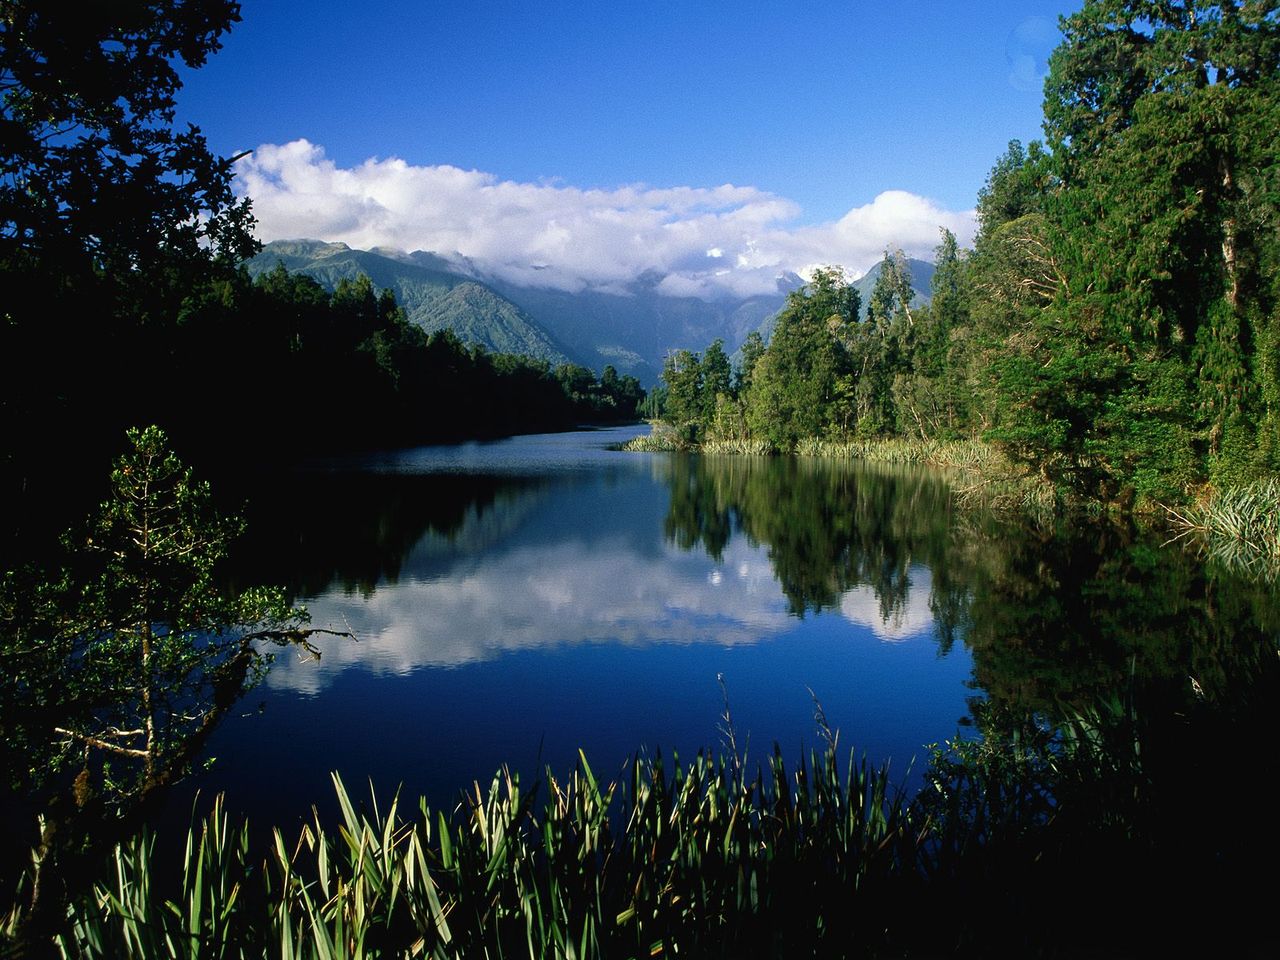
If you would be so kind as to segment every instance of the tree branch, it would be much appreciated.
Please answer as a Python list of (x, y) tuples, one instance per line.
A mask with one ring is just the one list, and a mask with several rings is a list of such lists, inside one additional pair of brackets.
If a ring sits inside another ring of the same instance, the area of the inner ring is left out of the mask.
[(149, 755), (146, 750), (123, 747), (97, 737), (60, 727), (54, 727), (55, 732), (78, 740), (96, 748), (121, 755), (142, 758), (146, 759)]

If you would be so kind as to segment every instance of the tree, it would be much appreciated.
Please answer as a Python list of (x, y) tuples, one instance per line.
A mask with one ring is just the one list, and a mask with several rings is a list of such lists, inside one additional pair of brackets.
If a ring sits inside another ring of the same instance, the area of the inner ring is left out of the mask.
[(685, 349), (670, 354), (665, 358), (662, 379), (666, 392), (664, 409), (666, 418), (676, 427), (679, 434), (685, 442), (696, 442), (699, 436), (703, 413), (703, 382), (700, 356)]
[(978, 196), (977, 212), (979, 224), (978, 244), (982, 244), (1001, 225), (1042, 210), (1046, 187), (1050, 175), (1049, 156), (1039, 142), (1033, 142), (1025, 149), (1020, 141), (1011, 139), (1004, 154), (998, 158)]
[(0, 591), (0, 707), (5, 735), (0, 751), (8, 786), (42, 817), (28, 917), (31, 929), (39, 933), (65, 913), (64, 896), (80, 875), (86, 858), (137, 826), (153, 798), (192, 767), (212, 730), (240, 696), (262, 676), (270, 660), (261, 644), (309, 643), (307, 614), (290, 606), (281, 589), (225, 590), (214, 574), (240, 524), (212, 512), (208, 486), (197, 482), (168, 448), (165, 434), (153, 427), (129, 432), (130, 451), (117, 460), (111, 475), (111, 493), (83, 538), (67, 537), (68, 565), (53, 577), (33, 571), (7, 573)]
[(24, 255), (65, 268), (123, 272), (155, 268), (158, 256), (203, 259), (202, 243), (236, 259), (252, 250), (247, 203), (231, 197), (231, 162), (213, 155), (198, 128), (174, 131), (175, 95), (182, 84), (173, 61), (197, 68), (220, 47), (220, 36), (239, 20), (240, 4), (231, 0), (179, 0), (78, 4), (7, 0), (0, 4), (0, 245), (0, 262), (12, 264)]
[(590, 369), (578, 364), (566, 363), (557, 366), (554, 371), (555, 378), (561, 385), (566, 395), (575, 402), (584, 402), (589, 398), (596, 383), (595, 375)]
[(908, 368), (896, 376), (893, 385), (893, 398), (901, 432), (918, 432), (924, 438), (959, 434), (967, 425), (970, 390), (965, 382), (967, 360), (965, 343), (969, 317), (965, 267), (955, 236), (943, 228), (940, 243), (936, 249), (931, 302), (915, 311), (909, 353), (906, 358)]
[[(1197, 0), (1155, 4), (1125, 0), (1093, 0), (1063, 21), (1064, 41), (1051, 57), (1045, 104), (1045, 128), (1057, 180), (1045, 206), (1048, 248), (1067, 282), (1055, 293), (1058, 316), (1046, 348), (1048, 355), (1078, 354), (1086, 367), (1091, 353), (1113, 352), (1121, 379), (1103, 378), (1105, 416), (1092, 430), (1091, 444), (1111, 483), (1143, 495), (1174, 496), (1205, 467), (1223, 478), (1256, 468), (1255, 450), (1268, 447), (1265, 423), (1275, 423), (1274, 348), (1279, 315), (1268, 263), (1274, 261), (1280, 148), (1274, 135), (1280, 101), (1280, 21), (1274, 3), (1213, 3)], [(1059, 351), (1063, 336), (1076, 339)]]
[(789, 294), (767, 350), (753, 367), (747, 414), (748, 425), (755, 437), (767, 439), (780, 450), (790, 450), (802, 438), (845, 434), (852, 426), (853, 413), (848, 390), (852, 375), (846, 345), (858, 324), (859, 292), (845, 281), (841, 269), (830, 267), (817, 270), (807, 286)]
[(638, 379), (632, 375), (620, 376), (614, 366), (606, 365), (602, 371), (599, 387), (601, 401), (599, 413), (609, 413), (614, 417), (621, 419), (630, 419), (637, 416), (640, 405), (645, 395)]
[(861, 435), (876, 435), (903, 429), (914, 430), (916, 425), (900, 423), (894, 395), (901, 392), (900, 379), (909, 372), (909, 359), (913, 344), (915, 319), (911, 302), (915, 295), (909, 266), (902, 250), (886, 251), (869, 300), (866, 323), (849, 330), (853, 334), (848, 341), (853, 364), (857, 371), (855, 392), (858, 430)]
[(620, 381), (616, 368), (612, 365), (606, 365), (601, 372), (600, 385), (603, 391), (610, 395), (616, 394), (620, 387)]
[(736, 373), (734, 387), (734, 392), (742, 398), (751, 387), (753, 372), (758, 362), (765, 352), (765, 345), (759, 330), (753, 330), (747, 336), (741, 348), (741, 363)]
[(999, 383), (999, 373), (1008, 357), (1037, 349), (1045, 339), (1038, 326), (1042, 311), (1059, 294), (1066, 281), (1051, 244), (1051, 229), (1045, 210), (1049, 202), (1051, 156), (1034, 143), (1028, 153), (1018, 141), (1011, 141), (1005, 153), (998, 159), (979, 194), (978, 215), (980, 227), (974, 249), (965, 264), (964, 277), (970, 317), (957, 376), (971, 393), (972, 428), (985, 431), (999, 426), (1023, 409), (1021, 396), (1006, 383)]
[(702, 356), (701, 365), (702, 382), (701, 395), (702, 417), (704, 426), (710, 423), (714, 416), (718, 397), (731, 394), (732, 374), (729, 358), (724, 350), (723, 339), (716, 339), (707, 348)]
[(111, 389), (103, 390), (104, 371), (117, 367), (149, 371), (172, 368), (176, 319), (186, 296), (206, 278), (226, 276), (234, 263), (256, 250), (248, 201), (232, 196), (232, 161), (215, 155), (197, 127), (174, 127), (180, 65), (197, 68), (220, 47), (220, 37), (239, 19), (240, 5), (232, 0), (125, 0), (79, 4), (38, 0), (0, 0), (0, 285), (26, 295), (7, 299), (0, 313), (0, 434), (7, 438), (0, 459), (6, 497), (49, 484), (98, 454), (106, 462), (109, 442), (127, 423), (154, 422), (165, 415), (151, 376), (111, 377)]

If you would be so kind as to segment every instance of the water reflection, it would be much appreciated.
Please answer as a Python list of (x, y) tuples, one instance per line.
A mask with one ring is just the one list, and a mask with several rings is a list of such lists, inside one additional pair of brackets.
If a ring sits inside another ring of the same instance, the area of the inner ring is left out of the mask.
[(1099, 522), (1050, 528), (955, 508), (944, 477), (930, 470), (799, 459), (607, 455), (598, 439), (576, 460), (571, 437), (464, 451), (425, 451), (313, 476), (274, 499), (261, 497), (246, 579), (279, 579), (283, 570), (319, 625), (353, 631), (359, 642), (330, 641), (320, 661), (280, 663), (267, 682), (276, 689), (316, 695), (347, 669), (387, 677), (488, 662), (519, 652), (560, 651), (599, 645), (706, 644), (734, 648), (787, 637), (808, 617), (835, 617), (885, 643), (926, 642), (942, 657), (961, 639), (973, 659), (971, 686), (992, 701), (1051, 713), (1105, 692), (1140, 687), (1187, 693), (1191, 676), (1202, 689), (1226, 683), (1233, 659), (1276, 636), (1276, 599), (1266, 591), (1209, 574), (1197, 560), (1129, 528)]
[(1241, 661), (1251, 662), (1260, 647), (1275, 646), (1280, 622), (1273, 592), (1206, 568), (1197, 558), (1129, 525), (1077, 519), (1046, 527), (1023, 518), (955, 510), (944, 479), (934, 471), (794, 459), (709, 458), (674, 462), (671, 479), (672, 498), (664, 529), (673, 542), (717, 556), (739, 535), (763, 546), (793, 615), (834, 608), (889, 641), (931, 633), (944, 653), (962, 636), (974, 659), (973, 686), (1003, 705), (1055, 715), (1119, 691), (1145, 698), (1187, 698), (1227, 686)]
[[(807, 460), (653, 458), (639, 471), (537, 478), (372, 473), (314, 476), (298, 512), (325, 521), (312, 530), (272, 537), (296, 544), (294, 587), (306, 600), (316, 624), (354, 632), (359, 643), (328, 643), (321, 661), (280, 663), (267, 681), (276, 687), (316, 694), (334, 674), (355, 666), (382, 675), (485, 661), (509, 652), (595, 643), (683, 643), (748, 644), (782, 635), (798, 617), (829, 611), (889, 642), (932, 637), (949, 650), (962, 603), (948, 577), (949, 501), (941, 479), (921, 470), (863, 469)], [(277, 503), (271, 511), (277, 523), (288, 514)]]
[(518, 524), (521, 516), (536, 508), (547, 479), (496, 475), (396, 475), (354, 470), (335, 470), (274, 478), (255, 489), (249, 501), (248, 538), (239, 545), (235, 575), (246, 582), (284, 583), (297, 599), (339, 592), (371, 596), (378, 588), (397, 585), (405, 574), (411, 577), (428, 575), (433, 565), (447, 567), (451, 557), (483, 551), (488, 544), (500, 542), (510, 526)]
[[(669, 540), (689, 550), (699, 546), (713, 557), (719, 556), (735, 533), (763, 548), (793, 615), (847, 606), (859, 613), (850, 619), (871, 625), (887, 638), (901, 639), (904, 621), (914, 624), (913, 632), (928, 625), (922, 607), (927, 604), (941, 644), (948, 649), (962, 620), (963, 592), (952, 580), (950, 559), (953, 530), (950, 495), (944, 479), (934, 470), (790, 458), (710, 457), (672, 459), (670, 466), (670, 506), (663, 528)], [(870, 598), (879, 606), (878, 618), (866, 608)]]
[(1254, 662), (1260, 649), (1275, 649), (1280, 637), (1277, 597), (1267, 588), (1207, 569), (1196, 557), (1125, 526), (1097, 523), (1058, 526), (1045, 530), (994, 530), (971, 535), (964, 546), (971, 597), (966, 641), (974, 656), (974, 683), (996, 701), (1051, 714), (1095, 702), (1100, 695), (1191, 703), (1200, 696), (1226, 692), (1242, 665)]
[(883, 598), (869, 585), (859, 585), (849, 590), (841, 597), (839, 607), (841, 614), (851, 622), (868, 628), (883, 641), (896, 643), (929, 635), (935, 625), (935, 617), (932, 605), (934, 595), (931, 586), (932, 577), (926, 566), (911, 566), (904, 584), (906, 588), (895, 602), (887, 609)]
[(360, 642), (328, 644), (320, 663), (296, 663), (270, 673), (269, 684), (314, 692), (327, 674), (357, 664), (373, 672), (406, 673), (421, 667), (455, 666), (490, 659), (507, 652), (607, 641), (620, 644), (709, 641), (724, 644), (749, 643), (785, 630), (787, 615), (761, 552), (744, 544), (729, 551), (714, 571), (697, 557), (673, 555), (654, 558), (620, 537), (608, 541), (539, 543), (526, 536), (514, 535), (502, 547), (478, 556), (461, 556), (437, 576), (411, 579), (365, 596), (333, 591), (308, 602), (315, 623), (344, 624)]
[(788, 752), (815, 740), (811, 687), (843, 741), (903, 771), (914, 756), (917, 782), (925, 745), (952, 737), (979, 701), (1052, 715), (1101, 694), (1136, 692), (1177, 705), (1192, 694), (1191, 675), (1208, 690), (1230, 684), (1235, 660), (1277, 635), (1274, 597), (1208, 573), (1194, 559), (1134, 531), (1096, 523), (1050, 528), (955, 508), (944, 479), (931, 471), (806, 460), (651, 456), (607, 453), (604, 435), (519, 439), (464, 452), (425, 451), (308, 474), (273, 498), (256, 497), (245, 579), (289, 581), (318, 624), (353, 630), (360, 641), (327, 643), (319, 662), (279, 662), (260, 693), (266, 712), (229, 725), (216, 745), (220, 760), (204, 790), (231, 789), (246, 809), (264, 805), (305, 812), (326, 790), (329, 769), (451, 803), (457, 789), (507, 763), (531, 776), (573, 765), (580, 747), (604, 770), (642, 749), (689, 753), (715, 743), (722, 705), (716, 675), (726, 674), (739, 732), (761, 750), (778, 740)]

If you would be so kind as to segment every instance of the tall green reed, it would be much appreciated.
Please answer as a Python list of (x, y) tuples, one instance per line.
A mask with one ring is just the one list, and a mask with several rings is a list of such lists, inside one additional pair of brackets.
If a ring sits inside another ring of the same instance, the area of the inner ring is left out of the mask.
[(1274, 477), (1252, 483), (1214, 491), (1210, 496), (1184, 511), (1169, 510), (1171, 518), (1184, 532), (1200, 541), (1210, 558), (1228, 569), (1250, 577), (1274, 581), (1280, 578), (1280, 478)]
[(841, 772), (832, 743), (789, 772), (777, 749), (751, 774), (735, 756), (700, 754), (689, 763), (637, 758), (611, 783), (600, 781), (584, 756), (567, 780), (549, 774), (534, 790), (524, 791), (515, 775), (502, 770), (485, 790), (476, 785), (451, 818), (420, 803), (415, 816), (404, 817), (397, 798), (381, 810), (374, 794), (359, 812), (340, 778), (333, 778), (342, 817), (335, 827), (314, 818), (291, 845), (277, 829), (262, 860), (251, 857), (247, 827), (231, 828), (221, 801), (191, 832), (183, 857), (181, 894), (162, 897), (154, 881), (172, 867), (158, 860), (153, 839), (145, 835), (116, 849), (111, 876), (74, 909), (71, 929), (59, 940), (63, 955), (177, 957), (377, 957), (763, 955), (784, 943), (811, 951), (861, 934), (870, 948), (884, 919), (870, 908), (912, 856), (915, 842), (909, 805), (886, 771), (859, 760)]

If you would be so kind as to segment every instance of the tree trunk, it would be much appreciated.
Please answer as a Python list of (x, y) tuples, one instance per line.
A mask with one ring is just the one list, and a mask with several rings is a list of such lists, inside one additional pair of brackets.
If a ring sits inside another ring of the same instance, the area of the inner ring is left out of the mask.
[[(1226, 297), (1233, 314), (1239, 314), (1240, 296), (1240, 284), (1237, 266), (1237, 223), (1235, 217), (1229, 215), (1222, 220), (1222, 254), (1227, 283)], [(1223, 194), (1229, 204), (1234, 200), (1235, 186), (1230, 161), (1224, 157), (1219, 163), (1222, 180)]]

